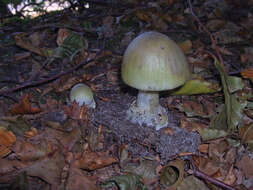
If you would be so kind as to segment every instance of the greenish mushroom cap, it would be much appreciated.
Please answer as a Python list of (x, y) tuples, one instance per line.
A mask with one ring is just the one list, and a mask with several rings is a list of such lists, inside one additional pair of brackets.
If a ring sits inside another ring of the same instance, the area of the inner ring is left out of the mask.
[(80, 83), (71, 88), (70, 97), (71, 102), (76, 101), (80, 107), (81, 106), (84, 104), (88, 107), (96, 108), (95, 107), (95, 102), (93, 96), (93, 94), (89, 86), (88, 86), (84, 84)]
[(189, 66), (186, 59), (185, 55), (175, 42), (170, 39), (165, 35), (157, 32), (145, 32), (137, 37), (130, 43), (125, 52), (123, 57), (123, 61), (121, 70), (122, 74), (122, 78), (125, 83), (134, 88), (145, 91), (159, 91), (173, 89), (182, 85), (190, 78)]

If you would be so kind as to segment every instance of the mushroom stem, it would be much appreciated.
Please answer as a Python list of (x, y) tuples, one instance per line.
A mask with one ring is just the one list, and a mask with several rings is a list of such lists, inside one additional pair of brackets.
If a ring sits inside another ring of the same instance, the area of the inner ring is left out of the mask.
[(137, 97), (137, 105), (140, 109), (148, 111), (150, 113), (154, 113), (155, 108), (159, 106), (159, 93), (154, 91), (142, 91), (140, 89)]
[(159, 103), (159, 93), (155, 91), (144, 91), (140, 90), (138, 94), (136, 103), (132, 104), (128, 110), (127, 111), (127, 119), (131, 120), (133, 123), (137, 123), (141, 126), (143, 122), (144, 123), (150, 126), (155, 126), (156, 130), (158, 130), (168, 125), (168, 118), (166, 109), (162, 107)]

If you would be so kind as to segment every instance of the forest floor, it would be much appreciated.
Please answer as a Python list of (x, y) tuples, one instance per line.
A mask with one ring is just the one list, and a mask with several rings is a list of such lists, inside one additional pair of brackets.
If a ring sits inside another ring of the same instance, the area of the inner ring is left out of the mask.
[[(197, 2), (175, 1), (139, 2), (128, 4), (93, 4), (81, 13), (67, 10), (51, 13), (31, 19), (10, 18), (3, 20), (0, 26), (0, 177), (0, 189), (60, 189), (75, 190), (80, 189), (89, 190), (118, 189), (122, 190), (153, 189), (157, 190), (170, 189), (186, 190), (219, 189), (253, 189), (253, 93), (252, 89), (253, 77), (253, 1), (216, 1), (206, 0)], [(136, 99), (138, 91), (124, 83), (121, 77), (122, 58), (127, 47), (134, 38), (147, 31), (156, 31), (164, 34), (176, 42), (187, 57), (192, 75), (191, 80), (181, 87), (172, 91), (164, 91), (160, 93), (160, 103), (168, 112), (168, 125), (157, 131), (154, 126), (140, 125), (127, 120), (126, 112)], [(76, 102), (71, 102), (69, 95), (72, 87), (79, 83), (84, 83), (91, 88), (97, 108), (90, 108), (84, 105), (80, 107)]]

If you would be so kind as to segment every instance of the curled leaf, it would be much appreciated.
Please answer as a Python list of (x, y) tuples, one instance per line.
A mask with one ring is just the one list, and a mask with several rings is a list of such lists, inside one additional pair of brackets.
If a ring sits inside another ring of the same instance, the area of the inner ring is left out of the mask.
[(31, 99), (31, 96), (27, 94), (26, 93), (18, 103), (13, 105), (10, 110), (11, 113), (15, 115), (18, 114), (33, 114), (37, 113), (41, 111), (40, 108), (34, 107), (32, 107), (30, 99)]
[(16, 142), (16, 137), (12, 132), (7, 130), (3, 127), (0, 126), (0, 156), (1, 158), (7, 155), (11, 152), (10, 147), (11, 146)]
[(133, 174), (126, 174), (128, 175), (115, 176), (108, 180), (107, 180), (100, 185), (104, 188), (107, 188), (112, 187), (117, 185), (118, 186), (120, 190), (146, 190), (146, 187), (141, 183), (141, 179), (140, 176)]

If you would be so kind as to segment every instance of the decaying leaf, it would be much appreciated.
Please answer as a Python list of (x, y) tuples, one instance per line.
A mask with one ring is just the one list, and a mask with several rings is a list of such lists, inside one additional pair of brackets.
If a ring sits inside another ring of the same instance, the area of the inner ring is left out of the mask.
[(88, 109), (85, 105), (84, 103), (81, 107), (80, 107), (76, 101), (75, 101), (68, 106), (64, 106), (64, 108), (63, 108), (66, 115), (68, 115), (70, 118), (80, 120), (87, 120), (87, 121), (89, 120), (89, 116), (87, 110)]
[(247, 144), (252, 148), (253, 148), (253, 123), (249, 124), (251, 125), (247, 125), (239, 129), (239, 135), (241, 139), (242, 143)]
[(228, 135), (228, 133), (226, 131), (214, 129), (204, 128), (205, 129), (201, 129), (198, 131), (203, 141), (205, 141), (218, 138), (224, 137)]
[(18, 103), (11, 106), (10, 111), (11, 113), (15, 115), (18, 114), (33, 114), (37, 113), (41, 111), (40, 108), (36, 107), (32, 107), (31, 102), (31, 96), (29, 94), (25, 94), (22, 98)]
[(88, 48), (88, 43), (86, 39), (81, 35), (72, 31), (69, 30), (68, 33), (69, 31), (68, 35), (64, 36), (62, 42), (59, 41), (61, 41), (62, 40), (58, 40), (61, 44), (60, 45), (59, 47), (54, 50), (54, 53), (52, 58), (64, 59), (66, 58), (71, 61), (73, 60), (73, 59), (77, 54), (82, 52), (83, 50)]
[(177, 190), (209, 190), (209, 189), (205, 184), (204, 182), (197, 178), (192, 175), (187, 177), (182, 181), (182, 182), (177, 188)]
[(137, 175), (141, 176), (144, 181), (145, 184), (150, 183), (152, 183), (152, 179), (153, 180), (157, 177), (156, 172), (156, 167), (160, 164), (156, 161), (150, 160), (141, 160), (139, 165), (134, 164), (130, 165), (130, 164), (127, 165), (123, 168), (122, 168), (124, 172), (132, 173)]
[(177, 104), (176, 107), (182, 112), (187, 113), (185, 114), (189, 117), (193, 117), (198, 116), (202, 118), (210, 118), (212, 115), (213, 117), (215, 105), (210, 103), (211, 102), (206, 101), (200, 102), (197, 101), (199, 100), (194, 101), (188, 100), (189, 101), (185, 101), (181, 104)]
[(60, 28), (58, 31), (57, 40), (58, 41), (56, 41), (58, 46), (60, 46), (63, 42), (66, 37), (70, 34), (70, 31), (68, 29), (64, 28)]
[(39, 144), (33, 144), (30, 142), (22, 140), (20, 140), (16, 142), (14, 148), (13, 146), (13, 150), (18, 158), (23, 161), (32, 161), (40, 159), (48, 155), (52, 150), (51, 144), (50, 144), (46, 141), (44, 141)]
[(84, 153), (82, 158), (78, 160), (78, 167), (83, 169), (90, 170), (94, 170), (105, 167), (117, 162), (118, 161), (117, 158), (110, 156), (105, 152), (88, 152)]
[(180, 42), (179, 41), (178, 46), (182, 49), (185, 54), (189, 52), (191, 50), (192, 46), (192, 42), (189, 40), (185, 40), (187, 41)]
[(11, 151), (10, 146), (12, 146), (16, 141), (16, 136), (10, 131), (9, 131), (5, 128), (0, 126), (0, 158), (4, 157), (10, 153)]
[(141, 179), (140, 176), (132, 174), (126, 174), (128, 175), (115, 176), (110, 179), (103, 182), (101, 186), (104, 188), (110, 188), (108, 187), (118, 186), (120, 190), (147, 190), (147, 188), (141, 183)]
[(243, 88), (243, 85), (241, 79), (237, 77), (232, 77), (227, 75), (221, 64), (219, 63), (217, 59), (215, 61), (215, 65), (218, 70), (220, 74), (222, 84), (223, 88), (223, 91), (225, 99), (225, 105), (222, 110), (217, 116), (212, 119), (210, 126), (212, 128), (219, 129), (231, 132), (235, 130), (242, 117), (242, 112), (243, 108), (247, 105), (246, 101), (238, 101), (237, 98), (236, 94), (234, 92)]
[(0, 157), (0, 183), (6, 183), (12, 181), (17, 175), (23, 171), (22, 169), (26, 167), (27, 165), (28, 164), (17, 160), (1, 159)]
[(34, 46), (30, 40), (28, 38), (26, 33), (23, 33), (15, 35), (15, 37), (16, 45), (20, 47), (35, 53), (39, 55), (47, 57), (51, 55), (52, 55), (52, 50), (46, 48), (42, 48)]
[(246, 69), (241, 71), (241, 76), (242, 74), (243, 78), (247, 78), (251, 80), (252, 84), (253, 82), (253, 68), (248, 68), (250, 69)]
[(236, 165), (237, 165), (238, 168), (242, 170), (246, 178), (249, 178), (253, 176), (253, 159), (246, 155), (245, 155), (241, 158), (242, 159), (238, 161)]
[(44, 158), (37, 161), (33, 164), (25, 169), (25, 170), (29, 176), (35, 176), (40, 178), (44, 180), (48, 183), (52, 185), (52, 189), (56, 188), (60, 183), (60, 178), (63, 167), (65, 163), (64, 160), (64, 156), (58, 151), (56, 151), (49, 155)]
[(72, 164), (69, 171), (68, 176), (67, 183), (65, 189), (68, 190), (95, 190), (99, 189), (95, 186), (95, 182), (94, 182), (90, 179), (85, 174), (82, 170), (78, 168), (73, 164)]

